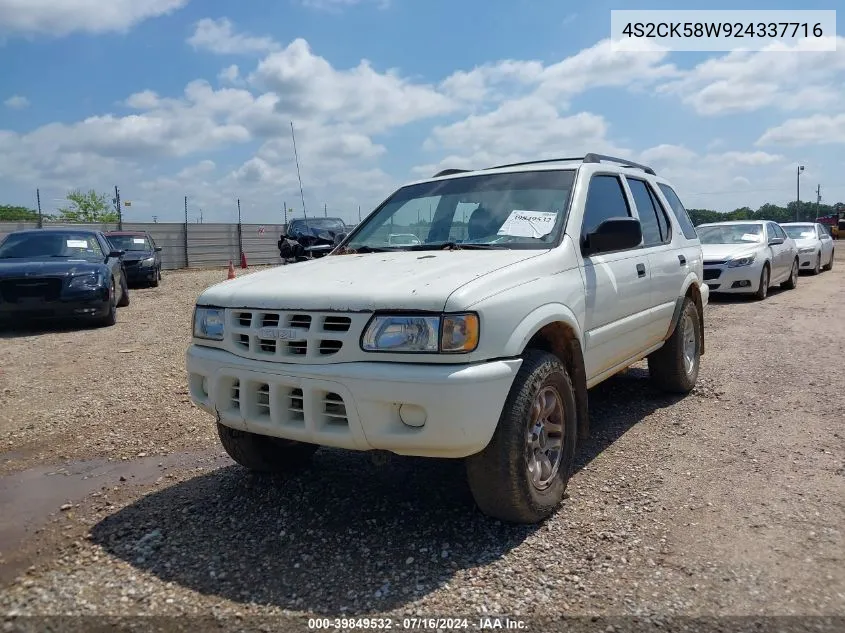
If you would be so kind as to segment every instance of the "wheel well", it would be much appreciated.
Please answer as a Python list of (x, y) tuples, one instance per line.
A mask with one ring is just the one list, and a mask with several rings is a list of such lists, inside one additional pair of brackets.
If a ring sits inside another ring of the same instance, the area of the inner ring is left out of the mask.
[(530, 349), (546, 351), (556, 356), (565, 366), (572, 380), (575, 396), (578, 419), (578, 437), (585, 440), (589, 435), (588, 398), (584, 360), (581, 345), (573, 329), (563, 322), (553, 322), (540, 329), (528, 342), (525, 349)]
[(686, 295), (694, 304), (699, 316), (699, 330), (701, 346), (700, 349), (700, 354), (704, 355), (705, 351), (704, 334), (704, 310), (700, 290), (697, 284), (693, 283), (687, 290)]

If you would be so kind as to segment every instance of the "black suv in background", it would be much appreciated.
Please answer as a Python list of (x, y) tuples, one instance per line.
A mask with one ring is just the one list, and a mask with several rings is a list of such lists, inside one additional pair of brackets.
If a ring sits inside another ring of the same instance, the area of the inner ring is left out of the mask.
[(156, 245), (149, 233), (142, 231), (112, 231), (105, 234), (115, 250), (124, 251), (123, 262), (126, 273), (127, 281), (131, 284), (148, 284), (152, 286), (158, 286), (161, 279), (161, 271), (162, 261), (161, 254), (162, 248)]

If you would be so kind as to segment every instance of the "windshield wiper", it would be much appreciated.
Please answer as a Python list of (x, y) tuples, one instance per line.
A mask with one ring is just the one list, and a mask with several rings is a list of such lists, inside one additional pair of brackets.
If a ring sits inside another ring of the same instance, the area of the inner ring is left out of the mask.
[(439, 243), (429, 244), (422, 244), (409, 246), (408, 250), (420, 251), (437, 250), (496, 250), (507, 249), (506, 245), (490, 244), (466, 243), (459, 243), (452, 241)]

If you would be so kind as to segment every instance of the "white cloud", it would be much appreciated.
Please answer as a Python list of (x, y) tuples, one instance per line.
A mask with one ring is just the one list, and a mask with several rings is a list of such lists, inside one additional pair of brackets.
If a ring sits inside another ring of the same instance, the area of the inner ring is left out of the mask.
[(379, 72), (365, 59), (357, 67), (345, 70), (335, 69), (326, 59), (313, 54), (307, 42), (297, 38), (283, 50), (269, 55), (261, 61), (249, 80), (253, 85), (271, 90), (278, 96), (277, 109), (285, 111), (298, 118), (304, 116), (355, 123), (362, 131), (380, 131), (421, 119), (451, 112), (457, 107), (455, 102), (437, 91), (433, 86), (415, 83), (402, 77), (394, 70)]
[(845, 143), (845, 114), (829, 115), (817, 114), (806, 118), (797, 118), (788, 120), (778, 126), (766, 130), (758, 140), (756, 145), (788, 145), (786, 146), (837, 144)]
[(222, 83), (226, 83), (235, 85), (241, 82), (239, 66), (233, 64), (225, 68), (218, 73), (218, 80)]
[(63, 36), (73, 32), (103, 33), (108, 32), (125, 32), (137, 24), (145, 20), (169, 14), (185, 6), (189, 0), (0, 0), (0, 31), (25, 34), (46, 34), (56, 36)]
[(206, 50), (218, 54), (228, 55), (237, 54), (258, 54), (277, 50), (281, 47), (274, 39), (268, 36), (254, 36), (237, 32), (229, 19), (223, 18), (217, 19), (203, 18), (195, 26), (195, 32), (187, 41), (192, 47), (198, 50)]
[(13, 95), (13, 96), (5, 100), (4, 103), (5, 106), (11, 109), (25, 109), (30, 105), (30, 101), (26, 97), (18, 95)]
[(388, 8), (391, 4), (390, 0), (301, 0), (302, 5), (306, 7), (325, 11), (336, 12), (344, 8), (368, 2), (372, 2), (382, 9)]
[(845, 76), (845, 38), (836, 37), (837, 50), (828, 52), (812, 51), (810, 42), (804, 40), (792, 47), (777, 43), (760, 52), (732, 52), (721, 57), (707, 59), (693, 68), (676, 81), (669, 82), (659, 88), (660, 92), (677, 95), (698, 114), (712, 116), (755, 111), (770, 107), (787, 111), (824, 109), (840, 102), (845, 95), (842, 87)]

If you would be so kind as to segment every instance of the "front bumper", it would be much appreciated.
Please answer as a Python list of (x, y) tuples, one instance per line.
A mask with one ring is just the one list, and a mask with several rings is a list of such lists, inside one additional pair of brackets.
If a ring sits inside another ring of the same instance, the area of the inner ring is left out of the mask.
[(69, 299), (53, 301), (38, 301), (0, 302), (0, 320), (22, 325), (29, 319), (101, 318), (107, 316), (111, 306), (108, 295), (108, 290), (104, 289), (88, 294), (77, 295)]
[(127, 281), (128, 282), (152, 281), (156, 279), (157, 275), (157, 268), (154, 266), (140, 267), (142, 266), (125, 266), (125, 270)]
[(807, 253), (798, 253), (799, 263), (799, 270), (812, 270), (815, 266), (816, 263), (819, 256), (818, 252), (815, 251)]
[(186, 354), (190, 398), (198, 407), (216, 416), (219, 422), (234, 429), (321, 445), (356, 450), (386, 450), (402, 455), (451, 458), (465, 457), (481, 451), (491, 440), (512, 383), (523, 360), (512, 359), (469, 365), (429, 365), (405, 363), (361, 362), (324, 365), (304, 365), (248, 360), (221, 350), (191, 345)]
[[(756, 261), (752, 265), (730, 268), (726, 264), (710, 265), (704, 265), (705, 282), (709, 289), (711, 294), (721, 293), (732, 294), (756, 293), (759, 288), (763, 263)], [(707, 277), (713, 277), (718, 272), (718, 276), (711, 278)]]

